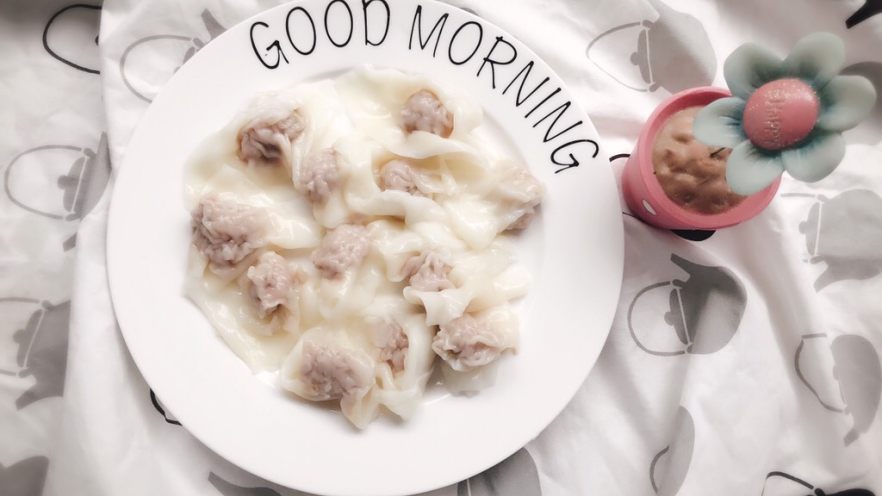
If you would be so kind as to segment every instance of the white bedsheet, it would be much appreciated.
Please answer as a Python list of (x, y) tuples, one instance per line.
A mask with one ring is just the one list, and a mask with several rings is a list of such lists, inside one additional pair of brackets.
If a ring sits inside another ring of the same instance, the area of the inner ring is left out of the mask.
[[(698, 242), (646, 226), (623, 210), (626, 239), (626, 269), (617, 316), (601, 358), (575, 399), (542, 435), (497, 468), (432, 495), (804, 495), (818, 488), (829, 494), (882, 494), (882, 368), (882, 103), (878, 103), (869, 121), (849, 133), (845, 163), (833, 176), (811, 186), (785, 179), (775, 203), (757, 219)], [(114, 319), (106, 282), (104, 241), (111, 168), (121, 165), (128, 140), (150, 100), (182, 62), (224, 29), (277, 2), (249, 0), (107, 0), (103, 8), (67, 1), (4, 0), (0, 5), (0, 163), (4, 189), (0, 204), (0, 495), (112, 496), (140, 494), (258, 496), (301, 494), (257, 479), (214, 455), (180, 427), (140, 376), (126, 349)], [(882, 96), (882, 4), (873, 0), (702, 1), (698, 0), (456, 0), (461, 5), (516, 35), (560, 73), (600, 131), (602, 151), (620, 169), (646, 116), (671, 92), (702, 84), (723, 85), (721, 66), (726, 54), (747, 40), (760, 41), (783, 53), (805, 33), (826, 29), (847, 41), (849, 71), (871, 76)]]

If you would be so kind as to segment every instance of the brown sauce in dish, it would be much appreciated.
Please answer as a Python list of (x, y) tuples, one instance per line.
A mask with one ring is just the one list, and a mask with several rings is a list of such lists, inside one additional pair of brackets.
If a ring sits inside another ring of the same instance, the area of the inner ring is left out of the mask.
[(693, 135), (692, 128), (695, 115), (703, 107), (695, 106), (678, 111), (668, 119), (656, 137), (652, 151), (652, 161), (655, 174), (659, 183), (669, 198), (684, 209), (703, 214), (719, 214), (739, 204), (745, 197), (732, 192), (729, 188), (725, 178), (726, 162), (731, 150), (710, 147), (697, 140)]

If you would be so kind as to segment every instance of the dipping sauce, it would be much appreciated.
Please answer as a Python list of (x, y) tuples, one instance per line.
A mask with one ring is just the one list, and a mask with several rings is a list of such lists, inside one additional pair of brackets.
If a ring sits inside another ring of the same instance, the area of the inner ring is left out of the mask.
[(695, 138), (692, 130), (694, 118), (702, 106), (694, 106), (679, 111), (670, 117), (659, 132), (653, 145), (652, 158), (654, 172), (662, 188), (671, 200), (686, 210), (703, 214), (719, 214), (739, 204), (745, 197), (731, 191), (725, 179), (725, 169), (730, 150), (707, 146)]

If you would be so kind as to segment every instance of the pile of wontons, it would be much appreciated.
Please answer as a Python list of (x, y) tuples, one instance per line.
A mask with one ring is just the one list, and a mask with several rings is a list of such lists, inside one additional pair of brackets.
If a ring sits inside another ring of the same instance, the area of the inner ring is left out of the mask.
[(542, 198), (543, 187), (525, 167), (513, 164), (488, 145), (479, 132), (483, 117), (480, 107), (419, 77), (395, 71), (361, 68), (338, 77), (257, 96), (229, 126), (207, 140), (191, 158), (185, 177), (188, 207), (192, 214), (192, 235), (186, 291), (232, 349), (255, 370), (279, 371), (279, 386), (309, 401), (338, 400), (347, 419), (364, 428), (383, 408), (406, 419), (418, 405), (437, 360), (446, 386), (453, 391), (472, 391), (489, 384), (497, 357), (518, 345), (518, 321), (508, 302), (526, 293), (530, 275), (515, 262), (505, 233), (527, 228)]

